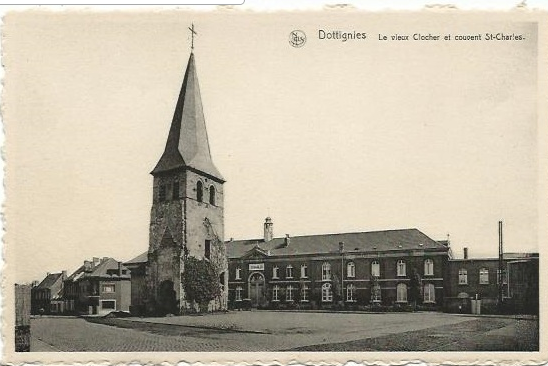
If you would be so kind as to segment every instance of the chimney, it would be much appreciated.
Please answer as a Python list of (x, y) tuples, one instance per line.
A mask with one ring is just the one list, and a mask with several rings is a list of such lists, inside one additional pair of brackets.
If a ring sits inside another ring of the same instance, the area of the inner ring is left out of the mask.
[(264, 225), (264, 241), (267, 242), (273, 239), (273, 225), (272, 221), (270, 217), (266, 217)]
[(463, 248), (464, 259), (468, 259), (468, 248), (466, 247)]
[(344, 242), (340, 241), (342, 242), (339, 242), (339, 253), (343, 253), (344, 251)]
[(64, 270), (62, 272), (62, 280), (65, 280), (67, 277), (67, 272), (68, 271)]
[(290, 243), (290, 235), (288, 234), (287, 233), (284, 239), (284, 247), (288, 247)]
[(93, 261), (92, 268), (95, 268), (98, 264), (99, 266), (100, 261), (100, 258), (97, 257), (93, 257)]
[(121, 276), (122, 276), (122, 262), (118, 262), (118, 275)]
[(90, 272), (92, 268), (92, 262), (87, 260), (85, 260), (84, 263), (84, 269), (86, 272)]

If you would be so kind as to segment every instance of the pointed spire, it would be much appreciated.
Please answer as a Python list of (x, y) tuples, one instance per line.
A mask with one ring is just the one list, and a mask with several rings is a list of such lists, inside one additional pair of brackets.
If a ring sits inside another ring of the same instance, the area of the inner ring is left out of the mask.
[(179, 168), (191, 168), (224, 182), (223, 177), (214, 165), (211, 157), (205, 121), (197, 75), (194, 54), (191, 52), (178, 99), (164, 152), (156, 166), (151, 173), (153, 175)]

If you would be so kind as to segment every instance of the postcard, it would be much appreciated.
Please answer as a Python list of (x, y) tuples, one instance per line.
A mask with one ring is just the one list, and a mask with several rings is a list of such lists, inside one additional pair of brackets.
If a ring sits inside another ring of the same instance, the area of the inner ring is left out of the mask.
[(423, 361), (428, 363), (459, 362), (531, 363), (546, 360), (544, 285), (547, 181), (546, 14), (530, 10), (469, 12), (429, 10), (417, 12), (369, 12), (352, 9), (259, 13), (220, 8), (214, 11), (12, 11), (4, 17), (2, 58), (5, 71), (2, 110), (6, 140), (3, 334), (5, 363), (76, 363), (245, 362), (318, 363)]

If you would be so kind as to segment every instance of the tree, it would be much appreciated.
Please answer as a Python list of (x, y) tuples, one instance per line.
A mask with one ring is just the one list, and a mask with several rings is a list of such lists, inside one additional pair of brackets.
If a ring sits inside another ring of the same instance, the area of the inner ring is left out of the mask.
[(335, 274), (333, 274), (332, 279), (332, 287), (333, 299), (334, 303), (338, 303), (342, 301), (343, 297), (343, 289), (341, 285), (340, 278)]
[(409, 300), (410, 302), (413, 306), (413, 310), (416, 310), (416, 306), (421, 302), (421, 279), (419, 273), (414, 269), (413, 269), (411, 277), (409, 284)]
[(208, 303), (221, 295), (221, 289), (217, 272), (211, 263), (203, 259), (200, 260), (194, 257), (186, 257), (184, 264), (184, 272), (182, 278), (183, 286), (185, 293), (186, 301), (199, 305), (200, 309), (203, 309), (207, 307)]

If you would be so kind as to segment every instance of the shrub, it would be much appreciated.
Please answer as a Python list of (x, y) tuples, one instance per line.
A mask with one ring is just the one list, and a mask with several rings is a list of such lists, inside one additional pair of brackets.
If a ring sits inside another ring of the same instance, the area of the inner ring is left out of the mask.
[(210, 262), (205, 260), (200, 260), (194, 257), (187, 257), (184, 263), (185, 269), (182, 276), (182, 280), (186, 298), (187, 301), (199, 305), (201, 311), (207, 310), (207, 307), (210, 301), (221, 295), (221, 291), (220, 284), (218, 280), (218, 275)]

